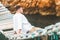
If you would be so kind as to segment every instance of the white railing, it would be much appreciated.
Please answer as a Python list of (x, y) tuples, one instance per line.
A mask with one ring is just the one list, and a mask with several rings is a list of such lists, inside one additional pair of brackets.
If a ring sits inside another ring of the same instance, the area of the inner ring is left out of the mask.
[(8, 9), (4, 7), (4, 6), (0, 1), (0, 28), (1, 30), (10, 29), (13, 27), (13, 23), (11, 22), (13, 22), (12, 18), (13, 16)]

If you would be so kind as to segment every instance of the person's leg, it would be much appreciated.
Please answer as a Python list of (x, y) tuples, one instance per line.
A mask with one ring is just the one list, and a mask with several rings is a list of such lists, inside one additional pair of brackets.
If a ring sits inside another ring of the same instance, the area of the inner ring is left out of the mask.
[(31, 33), (37, 30), (43, 29), (38, 27), (33, 27), (29, 32)]

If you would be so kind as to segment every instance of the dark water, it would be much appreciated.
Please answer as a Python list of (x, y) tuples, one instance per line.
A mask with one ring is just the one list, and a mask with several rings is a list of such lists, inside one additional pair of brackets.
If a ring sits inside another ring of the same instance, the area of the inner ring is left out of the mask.
[(60, 17), (55, 16), (55, 15), (43, 16), (39, 14), (34, 14), (30, 15), (25, 15), (31, 24), (38, 27), (44, 28), (46, 26), (57, 23), (58, 22), (60, 22)]
[[(55, 16), (55, 15), (43, 16), (39, 14), (33, 14), (29, 15), (25, 15), (29, 22), (33, 25), (37, 27), (39, 27), (43, 28), (49, 25), (54, 24), (58, 22), (60, 22), (60, 17)], [(9, 32), (9, 30), (13, 30), (12, 29), (8, 29)], [(7, 31), (7, 30), (3, 30), (3, 31)]]

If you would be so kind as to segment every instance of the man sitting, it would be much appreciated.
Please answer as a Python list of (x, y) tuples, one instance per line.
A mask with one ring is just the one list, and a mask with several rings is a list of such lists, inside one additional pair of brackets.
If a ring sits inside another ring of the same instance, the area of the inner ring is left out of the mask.
[(23, 31), (25, 33), (30, 32), (31, 33), (38, 29), (41, 29), (36, 27), (35, 27), (30, 24), (26, 17), (22, 14), (23, 12), (23, 7), (19, 6), (16, 7), (16, 12), (14, 16), (13, 17), (13, 21), (14, 27), (13, 28), (16, 34), (21, 34)]

